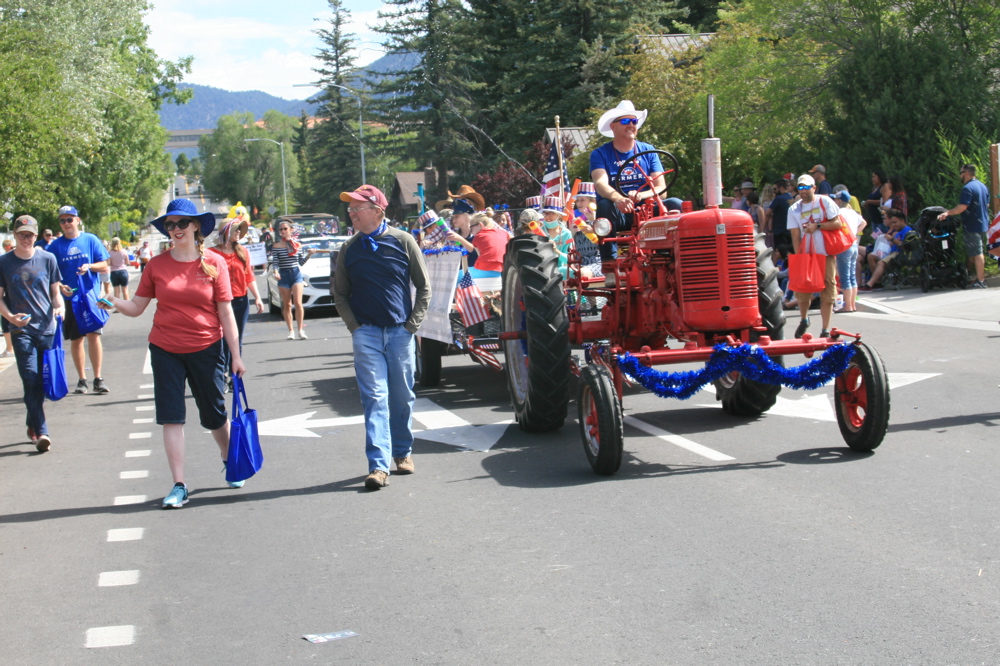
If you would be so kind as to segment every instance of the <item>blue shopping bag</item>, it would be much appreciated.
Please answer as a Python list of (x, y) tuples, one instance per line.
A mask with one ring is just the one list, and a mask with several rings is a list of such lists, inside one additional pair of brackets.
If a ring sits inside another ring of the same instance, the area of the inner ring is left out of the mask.
[(69, 391), (68, 382), (65, 369), (65, 353), (62, 343), (62, 317), (58, 316), (56, 320), (56, 327), (52, 348), (43, 351), (43, 380), (45, 397), (53, 401), (58, 401), (67, 395)]
[(233, 382), (233, 407), (226, 470), (226, 482), (242, 481), (251, 477), (261, 469), (263, 462), (263, 456), (260, 444), (256, 410), (249, 408), (244, 385), (242, 380), (235, 372), (232, 376)]
[(79, 277), (79, 288), (74, 294), (71, 300), (71, 305), (79, 333), (84, 335), (101, 329), (106, 323), (110, 316), (109, 312), (100, 308), (97, 303), (100, 297), (94, 287), (94, 276), (89, 270)]

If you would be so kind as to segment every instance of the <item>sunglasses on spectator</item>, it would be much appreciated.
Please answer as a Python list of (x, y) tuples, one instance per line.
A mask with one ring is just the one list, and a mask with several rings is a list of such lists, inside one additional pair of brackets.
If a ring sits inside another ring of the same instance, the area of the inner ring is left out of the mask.
[(164, 223), (164, 227), (166, 231), (171, 231), (175, 229), (185, 230), (194, 220), (187, 218), (174, 222), (168, 222)]
[(812, 189), (812, 186), (804, 185), (800, 185), (796, 188), (800, 191)]
[(66, 224), (71, 223), (73, 222), (75, 218), (71, 217), (63, 218), (62, 217), (58, 220), (60, 224)]
[(619, 123), (624, 126), (631, 125), (638, 125), (638, 118), (623, 118), (618, 120)]
[(350, 207), (346, 210), (350, 213), (354, 213), (365, 210), (371, 209), (374, 207), (370, 206), (364, 206), (362, 207)]

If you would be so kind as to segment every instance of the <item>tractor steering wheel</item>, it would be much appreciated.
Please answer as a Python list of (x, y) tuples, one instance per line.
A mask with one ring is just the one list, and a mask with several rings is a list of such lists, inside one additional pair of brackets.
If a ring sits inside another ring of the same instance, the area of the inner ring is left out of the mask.
[[(656, 154), (660, 156), (661, 163), (664, 167), (671, 163), (673, 168), (665, 168), (661, 175), (665, 176), (670, 175), (669, 179), (662, 190), (655, 192), (655, 196), (662, 199), (663, 196), (676, 181), (678, 176), (679, 166), (678, 160), (670, 153), (666, 151), (654, 149), (638, 153), (632, 156), (625, 161), (614, 176), (611, 183), (613, 188), (620, 194), (627, 196), (620, 186), (620, 176), (627, 166), (636, 162), (639, 157), (647, 155)], [(646, 182), (634, 191), (642, 191), (647, 188), (653, 191), (653, 180), (646, 174)]]

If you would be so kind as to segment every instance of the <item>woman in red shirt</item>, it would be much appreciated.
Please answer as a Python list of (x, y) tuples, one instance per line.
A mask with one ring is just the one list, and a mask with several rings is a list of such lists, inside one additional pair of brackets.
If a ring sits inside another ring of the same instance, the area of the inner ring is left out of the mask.
[[(247, 251), (239, 242), (247, 233), (249, 226), (248, 222), (239, 218), (225, 220), (215, 237), (215, 246), (209, 249), (221, 256), (227, 265), (233, 299), (232, 306), (237, 325), (240, 348), (242, 352), (242, 340), (249, 314), (248, 291), (254, 295), (257, 314), (263, 313), (263, 306)], [(228, 349), (223, 346), (223, 359), (225, 367), (230, 364)], [(232, 381), (227, 373), (226, 379), (227, 393)]]
[[(166, 214), (150, 222), (156, 229), (171, 239), (173, 248), (149, 260), (132, 300), (111, 299), (113, 307), (126, 316), (139, 317), (155, 297), (157, 305), (148, 339), (153, 376), (156, 422), (163, 426), (163, 442), (175, 485), (163, 501), (162, 508), (179, 508), (189, 500), (184, 467), (185, 380), (198, 406), (201, 426), (211, 432), (224, 461), (228, 453), (229, 425), (224, 400), (222, 347), (226, 345), (231, 356), (231, 371), (242, 377), (245, 369), (240, 353), (236, 321), (231, 306), (232, 295), (226, 261), (216, 253), (204, 251), (204, 238), (216, 227), (213, 213), (198, 214), (196, 205), (185, 199), (175, 199), (168, 205)], [(238, 482), (228, 484), (234, 488), (244, 485)]]

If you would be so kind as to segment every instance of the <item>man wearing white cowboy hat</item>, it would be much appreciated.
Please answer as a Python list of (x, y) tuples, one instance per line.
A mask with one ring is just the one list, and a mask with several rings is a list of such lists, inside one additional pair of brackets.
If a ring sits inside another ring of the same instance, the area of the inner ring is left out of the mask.
[[(621, 167), (634, 155), (647, 151), (655, 150), (654, 146), (636, 140), (637, 133), (648, 115), (648, 110), (637, 111), (631, 101), (623, 100), (616, 107), (605, 112), (598, 121), (598, 131), (613, 140), (592, 151), (590, 159), (591, 176), (597, 193), (597, 217), (610, 219), (616, 231), (626, 231), (631, 225), (631, 216), (637, 204), (655, 195), (654, 191), (644, 187), (646, 183), (646, 174), (650, 177), (657, 192), (664, 188), (663, 168), (658, 155), (652, 154), (639, 158), (638, 163), (645, 175), (632, 167), (619, 175)], [(613, 249), (606, 244), (601, 246), (602, 256), (609, 259), (613, 254)], [(668, 199), (667, 208), (679, 210), (681, 203), (679, 199)], [(617, 174), (619, 178), (619, 185), (624, 195), (615, 190), (612, 183)]]

